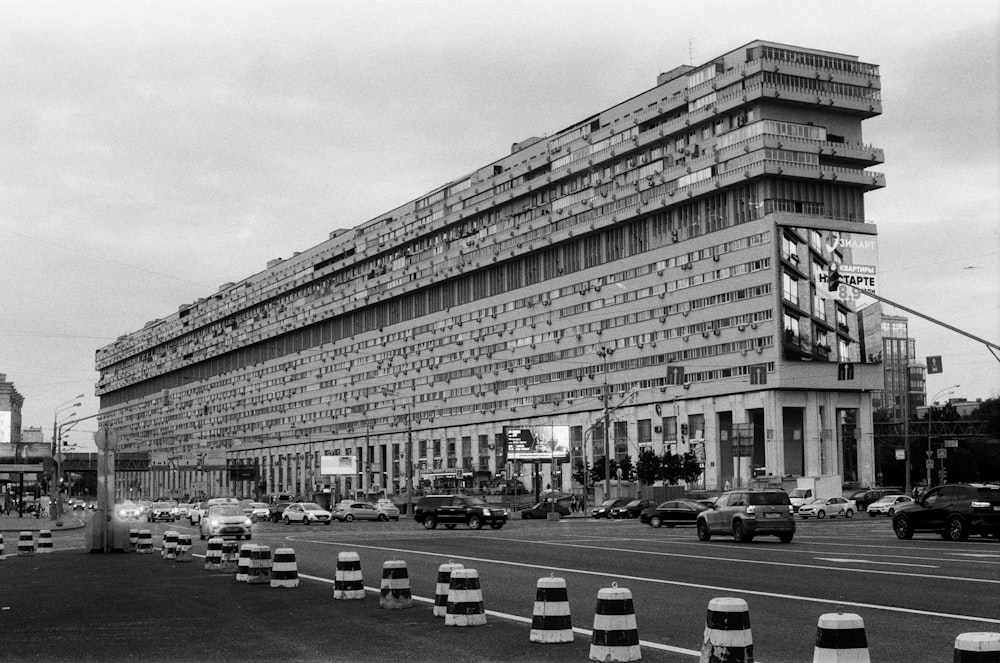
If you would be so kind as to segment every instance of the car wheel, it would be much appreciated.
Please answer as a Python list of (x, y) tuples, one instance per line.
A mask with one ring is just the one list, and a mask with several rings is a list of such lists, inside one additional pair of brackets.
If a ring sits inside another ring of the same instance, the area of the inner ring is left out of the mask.
[(662, 525), (662, 519), (658, 516), (653, 516), (650, 520), (650, 525), (655, 528), (660, 528)]
[(737, 520), (733, 522), (732, 532), (734, 541), (740, 543), (748, 541), (748, 537), (745, 531), (744, 525), (741, 521)]
[(907, 518), (902, 515), (898, 515), (892, 520), (894, 532), (899, 539), (912, 539), (913, 534), (913, 530)]
[(968, 529), (965, 525), (964, 520), (961, 516), (953, 515), (948, 519), (945, 539), (952, 541), (966, 541), (969, 537)]
[(437, 519), (433, 516), (426, 516), (423, 522), (424, 528), (430, 530), (437, 528)]
[(818, 519), (823, 519), (827, 516), (826, 515), (825, 511), (821, 510), (816, 513)]
[(611, 513), (609, 512), (606, 516), (607, 519), (612, 519), (613, 517)]
[(480, 517), (475, 515), (469, 517), (468, 522), (468, 528), (475, 530), (481, 529), (482, 525), (482, 521)]
[(854, 512), (852, 509), (848, 509), (845, 513), (846, 518), (850, 519), (854, 517)]
[(351, 522), (354, 520), (354, 516), (352, 514), (349, 514), (345, 515), (344, 520), (346, 522)]
[(704, 521), (698, 521), (697, 526), (697, 536), (700, 541), (709, 541), (712, 535), (706, 522)]
[(303, 525), (305, 526), (309, 526), (311, 523), (309, 519), (304, 517), (302, 521)]
[(793, 538), (793, 533), (782, 533), (777, 535), (780, 542), (785, 543), (790, 543)]
[(379, 514), (378, 518), (376, 519), (380, 522), (385, 522), (387, 519), (388, 518), (384, 515), (386, 514)]
[(286, 516), (284, 519), (284, 523), (287, 525), (290, 525), (290, 518)]

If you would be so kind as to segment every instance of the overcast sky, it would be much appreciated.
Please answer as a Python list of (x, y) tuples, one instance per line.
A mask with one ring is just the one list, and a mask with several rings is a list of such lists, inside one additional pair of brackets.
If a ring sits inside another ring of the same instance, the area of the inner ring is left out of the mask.
[[(867, 196), (867, 216), (879, 227), (881, 295), (993, 342), (1000, 342), (1000, 83), (1000, 4), (995, 0), (952, 2), (770, 2), (428, 1), (390, 2), (188, 2), (52, 2), (33, 0), (0, 4), (0, 369), (24, 396), (23, 427), (42, 426), (49, 440), (55, 409), (83, 392), (80, 417), (96, 413), (94, 350), (219, 288), (264, 269), (266, 261), (317, 245), (334, 229), (352, 227), (509, 153), (512, 142), (547, 135), (654, 86), (657, 74), (681, 64), (698, 64), (757, 38), (850, 54), (881, 66), (884, 115), (865, 123), (865, 141), (885, 149), (887, 188)], [(910, 315), (918, 356), (942, 355), (945, 373), (929, 377), (929, 396), (958, 383), (954, 397), (1000, 397), (1000, 363), (980, 344)], [(72, 442), (87, 444), (97, 426), (92, 419), (74, 429)]]

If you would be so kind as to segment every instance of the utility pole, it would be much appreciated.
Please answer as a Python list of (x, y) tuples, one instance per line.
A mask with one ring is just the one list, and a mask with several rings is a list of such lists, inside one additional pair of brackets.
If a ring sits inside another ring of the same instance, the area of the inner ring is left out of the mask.
[(608, 499), (610, 483), (610, 465), (609, 426), (609, 397), (607, 371), (607, 360), (608, 356), (612, 355), (614, 351), (603, 345), (596, 353), (603, 361), (603, 371), (604, 375), (603, 392), (603, 424), (602, 424), (605, 455), (604, 480), (604, 500)]

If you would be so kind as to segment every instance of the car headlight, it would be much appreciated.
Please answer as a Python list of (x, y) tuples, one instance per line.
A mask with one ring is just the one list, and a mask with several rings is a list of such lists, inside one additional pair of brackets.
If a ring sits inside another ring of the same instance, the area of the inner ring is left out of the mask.
[(213, 519), (209, 521), (210, 528), (211, 527), (218, 527), (219, 523), (217, 520)]
[(486, 516), (490, 516), (491, 514), (491, 510), (487, 508), (484, 508), (483, 511), (483, 515)]
[(252, 522), (250, 518), (248, 518), (244, 520), (244, 524), (246, 527), (250, 527), (252, 526)]

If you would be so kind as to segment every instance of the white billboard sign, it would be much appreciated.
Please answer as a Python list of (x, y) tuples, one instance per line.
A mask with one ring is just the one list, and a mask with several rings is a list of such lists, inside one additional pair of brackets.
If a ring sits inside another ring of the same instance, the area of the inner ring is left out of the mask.
[(506, 442), (506, 460), (521, 460), (538, 461), (568, 458), (570, 449), (569, 438), (569, 425), (532, 425), (517, 427), (504, 427), (504, 438)]
[[(876, 236), (869, 234), (838, 232), (831, 232), (823, 239), (823, 257), (829, 261), (827, 272), (820, 275), (820, 282), (816, 292), (823, 298), (851, 302), (855, 302), (863, 292), (877, 293), (878, 278), (877, 267), (878, 261)], [(840, 286), (831, 288), (830, 280), (836, 274), (839, 278)]]
[(225, 451), (210, 451), (203, 454), (202, 467), (205, 470), (213, 470), (226, 469), (227, 465)]
[(354, 456), (321, 456), (320, 471), (322, 475), (350, 475), (357, 474), (357, 458)]

